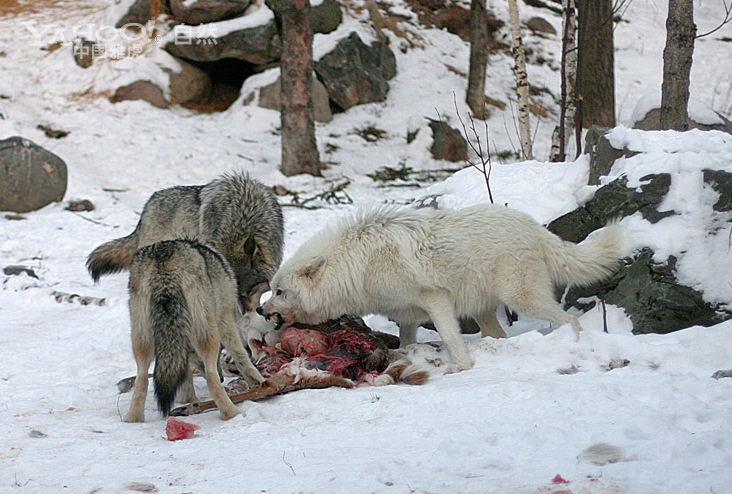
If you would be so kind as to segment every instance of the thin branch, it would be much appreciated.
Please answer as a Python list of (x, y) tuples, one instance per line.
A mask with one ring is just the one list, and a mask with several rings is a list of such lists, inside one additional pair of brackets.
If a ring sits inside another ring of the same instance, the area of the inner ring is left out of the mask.
[(714, 33), (720, 29), (725, 25), (731, 21), (732, 21), (732, 2), (728, 6), (726, 0), (721, 0), (724, 7), (725, 12), (725, 16), (721, 23), (716, 27), (708, 32), (695, 36), (695, 39), (697, 39), (708, 36)]

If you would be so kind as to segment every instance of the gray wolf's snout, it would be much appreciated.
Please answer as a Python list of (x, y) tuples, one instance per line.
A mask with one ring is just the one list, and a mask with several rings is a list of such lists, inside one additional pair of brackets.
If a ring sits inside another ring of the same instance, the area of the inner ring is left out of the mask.
[(260, 315), (260, 316), (264, 316), (264, 310), (262, 306), (258, 306), (256, 309), (256, 313)]

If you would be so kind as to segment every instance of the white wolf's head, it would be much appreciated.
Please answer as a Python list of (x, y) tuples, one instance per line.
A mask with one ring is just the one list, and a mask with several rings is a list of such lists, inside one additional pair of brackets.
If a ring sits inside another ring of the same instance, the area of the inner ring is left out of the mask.
[(316, 324), (341, 316), (338, 302), (332, 296), (332, 291), (328, 285), (326, 278), (326, 272), (328, 260), (321, 255), (304, 260), (292, 259), (281, 267), (270, 282), (272, 296), (256, 311), (267, 319), (274, 319), (277, 329), (285, 328), (296, 322), (308, 324)]

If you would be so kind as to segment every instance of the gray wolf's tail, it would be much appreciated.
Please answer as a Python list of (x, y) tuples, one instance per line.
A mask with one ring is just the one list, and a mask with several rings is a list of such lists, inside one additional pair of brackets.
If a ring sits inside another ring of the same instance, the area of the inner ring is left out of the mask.
[(86, 264), (88, 271), (96, 283), (102, 275), (107, 274), (116, 273), (128, 268), (137, 249), (138, 242), (137, 231), (136, 230), (128, 236), (107, 242), (99, 246), (88, 256)]
[(610, 223), (592, 238), (580, 244), (574, 244), (570, 242), (561, 242), (561, 247), (554, 249), (548, 249), (547, 260), (552, 279), (557, 284), (561, 284), (577, 286), (586, 286), (606, 278), (614, 272), (619, 264), (621, 248), (621, 238), (620, 229), (616, 221)]
[(177, 287), (166, 286), (158, 289), (153, 289), (150, 308), (151, 314), (152, 335), (154, 339), (155, 355), (154, 381), (155, 385), (155, 395), (158, 403), (158, 407), (163, 416), (167, 417), (174, 402), (176, 393), (186, 378), (188, 370), (189, 337), (191, 320), (188, 306), (182, 291)]

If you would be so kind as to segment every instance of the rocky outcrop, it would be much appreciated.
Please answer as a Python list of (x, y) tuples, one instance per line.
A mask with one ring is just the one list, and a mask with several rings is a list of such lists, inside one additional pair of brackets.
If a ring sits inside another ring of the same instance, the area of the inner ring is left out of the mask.
[(653, 261), (654, 252), (650, 249), (644, 249), (631, 258), (626, 259), (623, 265), (612, 278), (601, 283), (582, 288), (572, 287), (568, 292), (565, 300), (567, 305), (589, 310), (594, 305), (580, 302), (583, 297), (597, 296), (609, 303), (623, 308), (632, 321), (634, 334), (659, 333), (668, 333), (695, 325), (710, 326), (730, 317), (704, 301), (701, 293), (679, 283), (675, 275), (676, 258), (672, 255), (666, 262), (658, 263)]
[[(191, 42), (181, 42), (176, 37), (180, 37), (183, 29), (180, 25), (173, 30), (173, 37), (164, 46), (165, 50), (177, 57), (200, 62), (211, 62), (227, 58), (233, 58), (243, 60), (257, 65), (269, 63), (278, 60), (281, 55), (281, 41), (277, 31), (274, 17), (269, 9), (265, 8), (250, 15), (239, 19), (228, 21), (237, 23), (241, 20), (241, 28), (228, 26), (232, 30), (224, 32), (220, 29), (210, 29), (210, 37), (192, 39)], [(213, 28), (218, 24), (212, 24)]]
[(19, 213), (35, 211), (53, 202), (58, 202), (62, 200), (67, 186), (67, 168), (65, 162), (57, 156), (31, 141), (18, 136), (14, 136), (0, 141), (0, 211), (11, 211)]

